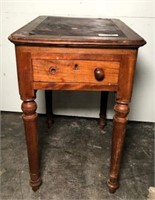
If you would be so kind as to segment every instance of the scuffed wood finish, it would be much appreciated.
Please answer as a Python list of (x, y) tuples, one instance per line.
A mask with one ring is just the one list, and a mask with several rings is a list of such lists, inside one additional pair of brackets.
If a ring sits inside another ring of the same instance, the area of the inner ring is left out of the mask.
[(113, 129), (112, 142), (111, 161), (111, 165), (110, 170), (109, 179), (107, 183), (109, 188), (109, 190), (112, 194), (119, 186), (119, 180), (118, 182), (119, 176), (119, 170), (120, 168), (124, 142), (126, 129), (127, 120), (127, 116), (129, 112), (129, 105), (131, 98), (133, 86), (134, 73), (136, 64), (137, 53), (135, 50), (135, 55), (125, 55), (122, 60), (119, 77), (118, 88), (116, 96), (116, 103), (114, 107), (115, 114), (114, 119)]
[(117, 102), (114, 108), (115, 112), (113, 128), (112, 143), (112, 144), (111, 163), (109, 179), (107, 183), (109, 188), (109, 191), (112, 193), (116, 192), (115, 191), (119, 186), (119, 181), (118, 181), (121, 159), (123, 151), (123, 147), (124, 143), (125, 135), (127, 120), (127, 115), (129, 111), (129, 107), (128, 103), (124, 103), (123, 101), (117, 101)]
[(36, 113), (37, 105), (34, 100), (33, 98), (29, 99), (25, 99), (22, 104), (23, 118), (25, 129), (25, 133), (27, 145), (27, 149), (29, 162), (30, 173), (31, 181), (30, 179), (30, 184), (32, 187), (33, 191), (37, 191), (42, 182), (40, 176), (39, 163), (38, 144), (37, 125), (37, 115)]
[(41, 184), (41, 180), (39, 168), (38, 142), (37, 129), (37, 117), (36, 110), (37, 106), (35, 102), (35, 94), (37, 90), (45, 90), (46, 98), (46, 110), (49, 127), (53, 121), (52, 114), (52, 90), (78, 90), (101, 91), (101, 96), (100, 117), (99, 124), (102, 129), (105, 124), (106, 113), (108, 94), (109, 91), (116, 93), (116, 103), (114, 109), (115, 112), (112, 141), (111, 160), (109, 179), (107, 183), (110, 192), (114, 192), (119, 186), (119, 177), (121, 161), (127, 121), (127, 116), (129, 112), (129, 106), (131, 99), (138, 48), (146, 43), (144, 39), (119, 20), (115, 19), (110, 19), (68, 18), (60, 17), (40, 16), (25, 26), (15, 32), (9, 36), (9, 40), (15, 44), (16, 50), (17, 69), (19, 86), (19, 91), (22, 101), (23, 118), (24, 122), (31, 180), (30, 181), (33, 190), (36, 191)]
[[(33, 60), (32, 64), (33, 66), (33, 80), (36, 82), (44, 82), (65, 83), (87, 83), (91, 84), (91, 83), (107, 85), (117, 85), (118, 79), (119, 68), (119, 64), (118, 62), (92, 61), (69, 60), (42, 60), (38, 59), (40, 60)], [(101, 68), (103, 71), (103, 79), (104, 80), (98, 81), (94, 74), (97, 68)]]
[(19, 88), (19, 92), (22, 97), (22, 99), (30, 98), (34, 96), (35, 95), (33, 87), (33, 75), (31, 63), (31, 53), (26, 51), (24, 52), (21, 51), (20, 47), (16, 46), (16, 56), (17, 70), (18, 76)]

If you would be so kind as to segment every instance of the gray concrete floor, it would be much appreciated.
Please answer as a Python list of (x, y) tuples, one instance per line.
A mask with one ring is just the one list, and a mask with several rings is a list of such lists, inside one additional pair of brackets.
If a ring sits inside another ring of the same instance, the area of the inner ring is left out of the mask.
[(128, 123), (124, 153), (120, 178), (120, 187), (115, 194), (110, 194), (107, 189), (106, 182), (109, 170), (111, 138), (112, 122), (109, 120), (104, 131), (100, 130), (95, 119), (91, 119), (71, 117), (55, 117), (55, 122), (52, 128), (48, 129), (46, 126), (46, 119), (44, 115), (39, 115), (39, 136), (40, 146), (41, 168), (43, 183), (39, 190), (35, 194), (31, 189), (29, 185), (29, 178), (27, 156), (23, 126), (20, 113), (12, 113), (2, 112), (1, 155), (1, 169), (0, 173), (1, 179), (1, 200), (8, 200), (72, 200), (76, 199), (85, 200), (139, 200), (147, 199), (148, 190), (149, 186), (153, 186), (154, 182), (154, 164), (153, 160), (154, 146), (154, 128), (153, 123), (146, 123), (130, 122)]

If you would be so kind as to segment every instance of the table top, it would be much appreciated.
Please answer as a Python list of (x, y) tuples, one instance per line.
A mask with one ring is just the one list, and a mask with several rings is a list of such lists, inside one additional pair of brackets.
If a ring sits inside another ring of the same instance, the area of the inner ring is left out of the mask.
[(80, 46), (97, 47), (130, 48), (137, 48), (144, 45), (146, 43), (145, 40), (136, 33), (125, 24), (121, 21), (117, 19), (90, 18), (82, 18), (60, 17), (44, 16), (40, 16), (35, 19), (9, 36), (9, 40), (18, 45), (22, 44), (27, 45), (40, 45), (47, 46), (45, 45), (68, 46)]

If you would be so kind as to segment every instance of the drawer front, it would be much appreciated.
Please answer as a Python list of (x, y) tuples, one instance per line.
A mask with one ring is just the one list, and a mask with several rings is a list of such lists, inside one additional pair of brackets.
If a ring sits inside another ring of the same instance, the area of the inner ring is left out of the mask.
[(54, 60), (38, 59), (34, 59), (33, 61), (32, 59), (33, 71), (33, 77), (34, 81), (40, 82), (44, 82), (65, 83), (88, 83), (110, 85), (116, 85), (118, 81), (118, 77), (120, 64), (118, 61), (95, 61), (91, 60), (87, 61), (83, 60)]

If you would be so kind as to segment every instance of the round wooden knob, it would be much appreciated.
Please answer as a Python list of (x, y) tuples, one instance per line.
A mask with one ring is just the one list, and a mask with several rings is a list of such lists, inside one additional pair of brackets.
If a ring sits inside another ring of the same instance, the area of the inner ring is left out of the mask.
[(102, 81), (104, 78), (104, 70), (101, 68), (96, 68), (94, 71), (94, 75), (97, 81)]

